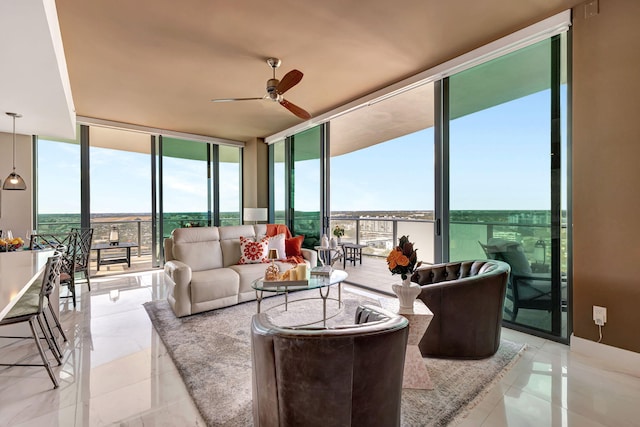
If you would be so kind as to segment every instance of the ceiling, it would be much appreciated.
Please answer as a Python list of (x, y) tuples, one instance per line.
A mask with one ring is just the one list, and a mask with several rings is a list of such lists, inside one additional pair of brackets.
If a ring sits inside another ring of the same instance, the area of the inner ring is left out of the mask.
[[(280, 105), (264, 100), (211, 104), (211, 98), (262, 97), (271, 72), (265, 58), (278, 56), (283, 62), (276, 75), (281, 77), (293, 68), (304, 72), (303, 80), (285, 94), (285, 98), (305, 109), (314, 117), (418, 73), (577, 4), (582, 0), (530, 0), (523, 2), (508, 0), (407, 0), (393, 4), (387, 0), (370, 0), (365, 3), (340, 0), (282, 0), (278, 2), (259, 0), (136, 0), (85, 1), (57, 0), (56, 5), (75, 109), (78, 115), (155, 128), (242, 141), (257, 137), (265, 137), (303, 122)], [(412, 108), (408, 102), (390, 102), (382, 115), (393, 118), (396, 109)], [(0, 29), (8, 17), (0, 13)], [(22, 0), (5, 0), (14, 7)], [(25, 0), (47, 4), (49, 0)], [(3, 55), (7, 48), (6, 42), (0, 48)]]
[(43, 133), (61, 137), (73, 137), (75, 130), (75, 119), (74, 108), (54, 1), (50, 0), (2, 0), (0, 4), (0, 55), (2, 62), (0, 69), (0, 132), (12, 132), (12, 119), (2, 113), (11, 112), (22, 114), (22, 118), (16, 119), (16, 133), (28, 134)]

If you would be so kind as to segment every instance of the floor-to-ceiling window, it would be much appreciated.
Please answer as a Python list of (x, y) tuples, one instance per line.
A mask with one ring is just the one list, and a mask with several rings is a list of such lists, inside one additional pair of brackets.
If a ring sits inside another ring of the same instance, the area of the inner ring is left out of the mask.
[(434, 85), (430, 83), (416, 87), (331, 121), (330, 134), (330, 179), (331, 231), (337, 226), (345, 230), (344, 241), (365, 245), (363, 253), (384, 258), (402, 235), (408, 235), (419, 251), (420, 261), (434, 263), (434, 113)]
[(285, 152), (286, 142), (284, 139), (273, 144), (269, 147), (270, 169), (270, 173), (272, 185), (270, 185), (270, 214), (274, 223), (286, 223), (287, 219), (286, 210), (286, 198), (287, 190), (286, 184), (287, 180), (285, 159), (286, 160)]
[(77, 130), (78, 140), (64, 140), (42, 137), (37, 138), (36, 148), (35, 171), (37, 196), (36, 194), (35, 226), (40, 233), (56, 233), (67, 232), (73, 227), (79, 227), (81, 222), (80, 216), (81, 208), (80, 191), (81, 187), (79, 130)]
[(133, 251), (139, 255), (151, 253), (151, 179), (150, 136), (142, 133), (99, 127), (90, 127), (89, 132), (90, 156), (90, 216), (94, 243), (107, 242), (112, 228), (118, 229), (119, 241), (135, 243), (139, 246)]
[(206, 226), (211, 225), (211, 216), (210, 171), (209, 167), (210, 157), (210, 147), (208, 143), (163, 137), (162, 142), (162, 209), (163, 231), (164, 237), (170, 236), (172, 230), (176, 228)]
[(566, 168), (562, 169), (560, 159), (566, 157), (566, 120), (566, 86), (564, 53), (565, 37), (556, 36), (451, 76), (444, 86), (449, 108), (447, 112), (449, 162), (449, 247), (451, 260), (494, 258), (508, 261), (512, 271), (505, 307), (505, 320), (524, 327), (537, 329), (556, 336), (567, 337), (566, 288), (566, 192), (561, 184), (566, 182)]
[(219, 170), (218, 176), (219, 188), (219, 205), (220, 225), (224, 226), (229, 225), (240, 225), (242, 221), (241, 216), (241, 196), (242, 192), (241, 169), (241, 149), (237, 147), (227, 146), (219, 146), (218, 164)]
[(153, 253), (156, 267), (160, 262), (160, 247), (163, 237), (168, 237), (174, 228), (216, 225), (235, 225), (241, 223), (242, 169), (242, 147), (217, 145), (211, 142), (204, 142), (98, 126), (80, 126), (77, 141), (62, 141), (40, 137), (35, 144), (37, 191), (34, 223), (38, 232), (64, 232), (85, 222), (94, 228), (94, 242), (107, 241), (112, 225), (118, 228), (120, 241), (140, 244), (132, 253), (140, 255), (148, 269)]
[(270, 193), (271, 218), (275, 222), (286, 223), (293, 234), (305, 236), (303, 247), (310, 248), (319, 245), (322, 231), (322, 221), (325, 185), (323, 168), (324, 126), (317, 126), (272, 144), (269, 149), (269, 171), (271, 184)]
[(318, 196), (322, 194), (321, 166), (322, 127), (318, 126), (295, 135), (291, 139), (292, 166), (290, 170), (290, 206), (293, 213), (291, 225), (292, 233), (305, 236), (303, 246), (310, 248), (319, 244), (320, 240), (322, 197)]

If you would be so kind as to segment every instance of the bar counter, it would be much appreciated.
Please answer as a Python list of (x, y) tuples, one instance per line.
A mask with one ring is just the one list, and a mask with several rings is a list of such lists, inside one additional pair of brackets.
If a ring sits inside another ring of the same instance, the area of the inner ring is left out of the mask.
[(20, 250), (13, 252), (0, 252), (0, 321), (8, 313), (18, 300), (29, 287), (42, 273), (46, 264), (48, 257), (53, 254), (53, 250), (40, 250), (36, 251), (24, 250)]

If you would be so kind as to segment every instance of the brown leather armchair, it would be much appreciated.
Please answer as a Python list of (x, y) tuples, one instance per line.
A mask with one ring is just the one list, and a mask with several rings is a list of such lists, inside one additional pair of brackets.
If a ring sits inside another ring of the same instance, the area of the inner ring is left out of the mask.
[(418, 297), (424, 302), (434, 315), (427, 331), (418, 345), (423, 356), (448, 358), (477, 359), (485, 358), (494, 355), (500, 345), (501, 328), (504, 300), (510, 268), (507, 263), (495, 260), (478, 260), (419, 267), (412, 276), (412, 281), (421, 285), (422, 291)]
[(333, 328), (306, 328), (300, 329), (281, 327), (272, 324), (264, 313), (254, 315), (252, 321), (253, 418), (255, 426), (323, 426), (400, 426), (400, 418), (403, 370), (408, 331), (408, 321), (403, 317), (374, 306), (360, 306), (356, 314), (355, 325)]

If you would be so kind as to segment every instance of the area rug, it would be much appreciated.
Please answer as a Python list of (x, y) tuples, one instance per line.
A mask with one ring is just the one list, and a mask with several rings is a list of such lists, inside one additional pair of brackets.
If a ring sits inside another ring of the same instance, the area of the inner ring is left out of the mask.
[[(183, 379), (189, 392), (208, 426), (242, 427), (252, 426), (250, 328), (250, 320), (256, 309), (256, 301), (182, 318), (176, 318), (167, 302), (163, 300), (144, 303), (145, 308)], [(492, 358), (476, 361), (465, 361), (425, 358), (425, 362), (434, 385), (434, 390), (403, 390), (401, 424), (405, 426), (444, 426), (457, 423), (506, 372), (524, 350), (524, 345), (502, 340), (499, 350)], [(286, 313), (283, 306), (273, 307), (284, 302), (283, 295), (265, 299), (262, 303), (262, 310), (267, 311), (274, 322), (281, 325), (298, 324), (322, 319), (322, 300), (293, 301), (318, 295), (316, 291), (303, 291), (289, 296), (290, 302)], [(361, 302), (378, 305), (376, 301), (360, 295), (343, 292), (344, 308), (338, 309), (337, 301), (327, 301), (328, 316), (334, 316), (327, 321), (328, 326), (335, 324), (351, 324), (357, 307)]]

